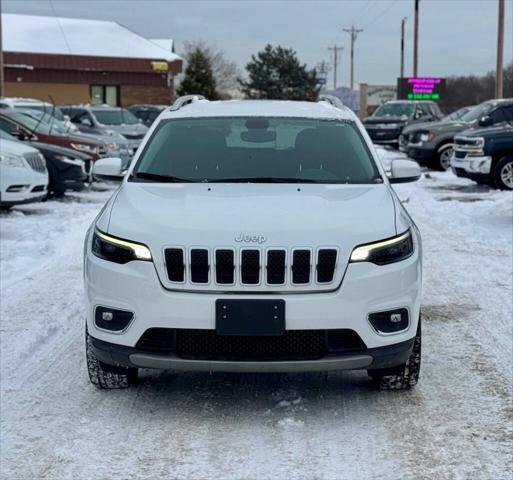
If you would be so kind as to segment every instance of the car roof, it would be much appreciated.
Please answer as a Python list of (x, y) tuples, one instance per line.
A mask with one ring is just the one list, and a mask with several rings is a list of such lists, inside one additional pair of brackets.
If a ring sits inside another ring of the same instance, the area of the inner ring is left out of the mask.
[(198, 100), (176, 109), (169, 109), (163, 113), (161, 119), (197, 117), (249, 117), (253, 116), (264, 117), (281, 117), (323, 119), (356, 120), (355, 114), (346, 107), (338, 108), (324, 101), (317, 102), (274, 100), (238, 100), (218, 101)]

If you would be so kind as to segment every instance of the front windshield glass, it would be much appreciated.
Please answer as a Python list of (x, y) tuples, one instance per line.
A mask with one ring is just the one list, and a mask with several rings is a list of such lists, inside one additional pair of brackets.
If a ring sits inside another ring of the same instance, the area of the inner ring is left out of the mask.
[(388, 116), (393, 117), (400, 117), (405, 116), (410, 117), (413, 113), (414, 109), (414, 105), (410, 103), (387, 103), (382, 105), (375, 111), (373, 116), (378, 117), (384, 117)]
[(29, 130), (42, 134), (61, 135), (66, 133), (66, 129), (56, 124), (59, 123), (55, 119), (53, 123), (46, 123), (44, 119), (34, 117), (40, 114), (36, 111), (34, 114), (24, 113), (16, 113), (12, 115), (14, 119), (24, 126)]
[(382, 181), (374, 161), (354, 123), (345, 121), (286, 118), (240, 117), (223, 117), (170, 120), (161, 124), (150, 139), (133, 172), (131, 180), (138, 181), (249, 182), (273, 183), (281, 181), (293, 183), (374, 183)]
[(460, 118), (464, 122), (473, 122), (488, 114), (488, 112), (492, 109), (493, 105), (487, 102), (486, 103), (482, 103), (476, 106)]
[(94, 109), (93, 113), (98, 121), (99, 122), (105, 125), (139, 124), (139, 121), (132, 113), (127, 110), (123, 109)]

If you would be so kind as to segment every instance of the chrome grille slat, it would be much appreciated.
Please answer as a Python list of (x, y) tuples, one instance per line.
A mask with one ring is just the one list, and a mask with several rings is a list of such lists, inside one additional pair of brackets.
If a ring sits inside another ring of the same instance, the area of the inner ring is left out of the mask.
[(31, 168), (35, 171), (42, 173), (46, 173), (46, 163), (44, 157), (39, 153), (27, 153), (23, 155), (25, 159)]

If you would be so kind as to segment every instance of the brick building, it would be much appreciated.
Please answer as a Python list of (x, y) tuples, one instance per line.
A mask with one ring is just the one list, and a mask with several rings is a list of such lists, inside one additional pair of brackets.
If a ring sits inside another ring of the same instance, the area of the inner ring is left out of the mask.
[(124, 106), (143, 103), (168, 104), (173, 100), (173, 77), (182, 71), (182, 58), (163, 47), (164, 41), (152, 42), (116, 22), (13, 14), (2, 14), (3, 30), (5, 96), (28, 97), (51, 101), (58, 105), (69, 103), (105, 103)]

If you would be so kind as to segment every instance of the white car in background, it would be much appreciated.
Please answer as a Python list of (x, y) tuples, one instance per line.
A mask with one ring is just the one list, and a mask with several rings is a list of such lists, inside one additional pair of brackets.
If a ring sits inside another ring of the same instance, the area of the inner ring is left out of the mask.
[(18, 141), (12, 141), (0, 136), (0, 209), (7, 209), (15, 205), (40, 201), (46, 197), (48, 188), (48, 172), (46, 166), (46, 162), (42, 154), (37, 150)]

